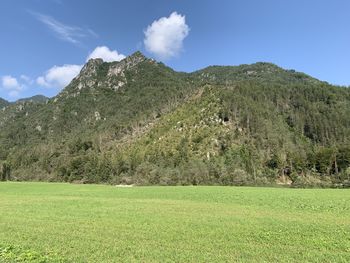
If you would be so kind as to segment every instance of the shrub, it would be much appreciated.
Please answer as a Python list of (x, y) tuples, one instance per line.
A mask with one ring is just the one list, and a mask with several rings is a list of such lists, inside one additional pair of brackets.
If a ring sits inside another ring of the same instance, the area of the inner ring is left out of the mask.
[(333, 184), (332, 183), (329, 177), (325, 177), (322, 179), (319, 177), (314, 176), (310, 175), (305, 175), (307, 176), (300, 176), (296, 177), (292, 184), (293, 187), (309, 188), (320, 187), (329, 187)]

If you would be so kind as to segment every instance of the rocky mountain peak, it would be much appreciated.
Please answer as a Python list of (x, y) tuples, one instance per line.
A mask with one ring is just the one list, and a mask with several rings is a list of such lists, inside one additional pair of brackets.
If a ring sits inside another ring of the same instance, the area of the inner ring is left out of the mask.
[(90, 59), (83, 67), (81, 71), (77, 77), (73, 81), (74, 93), (76, 97), (79, 94), (75, 91), (77, 90), (79, 91), (85, 88), (90, 88), (107, 87), (116, 91), (127, 83), (125, 72), (133, 68), (144, 61), (149, 60), (139, 51), (136, 52), (120, 61), (110, 62), (112, 63), (105, 63), (101, 58), (94, 59)]
[(138, 51), (135, 52), (128, 57), (131, 58), (135, 58), (146, 59), (146, 55), (145, 57), (144, 54), (142, 52)]
[(85, 64), (80, 73), (80, 75), (91, 75), (96, 72), (97, 68), (102, 64), (103, 64), (103, 60), (101, 58), (97, 58), (95, 59), (91, 59)]
[(128, 69), (135, 66), (140, 63), (147, 60), (147, 58), (139, 51), (138, 51), (134, 53), (122, 60), (117, 64), (119, 67), (123, 67)]

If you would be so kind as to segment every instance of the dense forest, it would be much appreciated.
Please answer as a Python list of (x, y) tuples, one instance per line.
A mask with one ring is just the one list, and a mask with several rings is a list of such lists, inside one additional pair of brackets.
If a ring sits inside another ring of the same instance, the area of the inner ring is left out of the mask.
[(139, 51), (119, 62), (106, 63), (99, 59), (90, 60), (75, 79), (54, 98), (37, 97), (12, 103), (0, 99), (0, 180), (32, 180), (88, 183), (182, 185), (285, 185), (295, 187), (350, 187), (350, 88), (334, 86), (293, 70), (285, 70), (269, 63), (235, 66), (213, 66), (191, 73), (176, 72), (163, 64), (143, 56)]

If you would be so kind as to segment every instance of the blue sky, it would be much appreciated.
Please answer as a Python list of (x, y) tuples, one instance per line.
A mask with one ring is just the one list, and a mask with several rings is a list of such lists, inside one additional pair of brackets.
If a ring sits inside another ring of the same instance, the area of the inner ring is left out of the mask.
[(0, 0), (0, 31), (1, 35), (0, 62), (0, 97), (13, 101), (19, 98), (39, 94), (50, 96), (57, 94), (70, 79), (78, 72), (89, 56), (94, 57), (101, 56), (106, 60), (118, 60), (138, 50), (142, 51), (146, 56), (155, 58), (180, 71), (193, 71), (211, 65), (237, 65), (262, 61), (271, 62), (288, 69), (295, 69), (331, 83), (350, 86), (350, 0), (284, 0), (228, 0), (216, 1), (174, 0), (140, 1), (44, 0)]

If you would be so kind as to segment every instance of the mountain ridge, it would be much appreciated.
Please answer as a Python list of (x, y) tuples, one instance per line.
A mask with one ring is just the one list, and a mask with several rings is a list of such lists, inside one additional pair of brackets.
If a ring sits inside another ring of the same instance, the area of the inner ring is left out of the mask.
[[(272, 68), (281, 72), (289, 73), (290, 74), (294, 74), (300, 78), (304, 77), (304, 78), (320, 82), (337, 87), (347, 87), (343, 85), (339, 85), (331, 84), (326, 81), (319, 80), (313, 77), (302, 72), (297, 71), (294, 69), (286, 69), (275, 64), (271, 62), (256, 62), (251, 64), (229, 65), (212, 65), (190, 72), (177, 71), (178, 73), (182, 73), (192, 75), (196, 75), (205, 73), (210, 72), (215, 72), (215, 69), (230, 69), (236, 71), (242, 71), (246, 70), (246, 75), (253, 75), (257, 73), (253, 69), (260, 66), (264, 66), (271, 69)], [(77, 78), (81, 74), (88, 68), (90, 64), (95, 65), (100, 65), (104, 63), (111, 64), (118, 64), (126, 60), (138, 59), (151, 61), (155, 63), (156, 61), (154, 59), (148, 58), (140, 51), (136, 51), (120, 61), (105, 62), (100, 58), (93, 58), (88, 60), (83, 67), (81, 71), (72, 81)], [(13, 102), (12, 103), (20, 102), (24, 101), (38, 98), (40, 100), (45, 100), (49, 98), (41, 94), (37, 94), (30, 97), (21, 98)], [(8, 106), (11, 102), (6, 101), (5, 99), (0, 97), (1, 102), (0, 106), (6, 103)], [(53, 98), (59, 95), (57, 94), (51, 98)], [(156, 62), (158, 63), (163, 64), (162, 62)], [(67, 87), (64, 87), (63, 91)]]
[(118, 62), (104, 62), (100, 59), (89, 60), (76, 78), (56, 96), (41, 103), (26, 101), (20, 104), (11, 105), (0, 112), (0, 162), (11, 167), (13, 180), (73, 181), (89, 183), (183, 184), (208, 184), (249, 185), (266, 184), (271, 185), (279, 183), (295, 186), (347, 186), (350, 174), (350, 122), (347, 117), (350, 113), (350, 93), (348, 89), (331, 85), (294, 70), (285, 70), (271, 63), (259, 63), (237, 66), (212, 66), (191, 73), (177, 72), (160, 62), (147, 58), (139, 51)]
[(7, 100), (0, 98), (0, 108), (2, 108), (8, 105), (9, 103)]
[(30, 97), (18, 99), (18, 100), (13, 103), (16, 103), (29, 101), (34, 102), (40, 102), (38, 103), (46, 102), (49, 98), (43, 95), (37, 94), (39, 95), (35, 95)]

